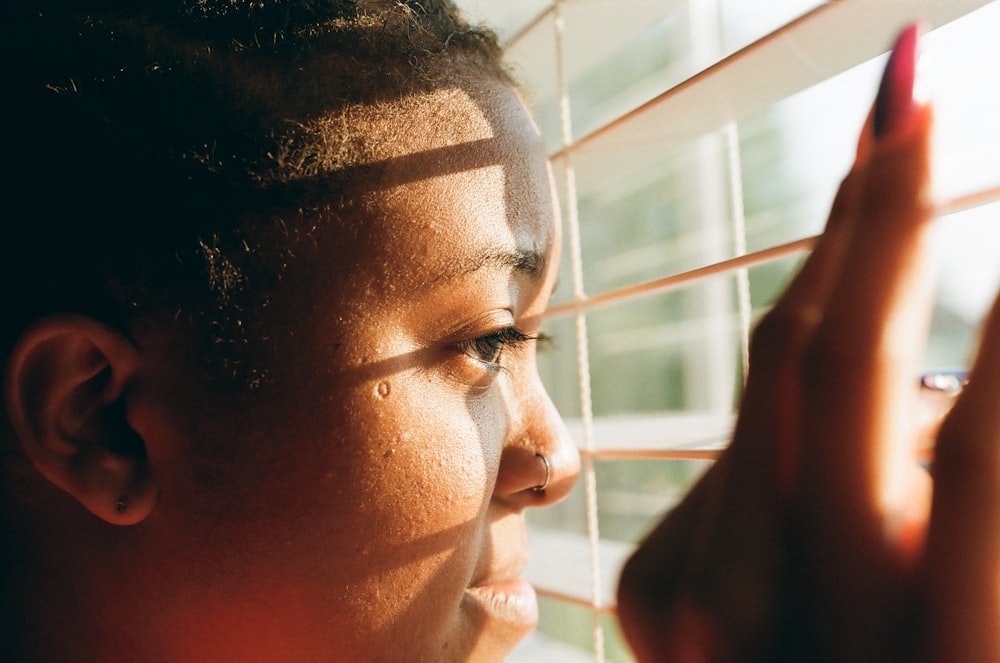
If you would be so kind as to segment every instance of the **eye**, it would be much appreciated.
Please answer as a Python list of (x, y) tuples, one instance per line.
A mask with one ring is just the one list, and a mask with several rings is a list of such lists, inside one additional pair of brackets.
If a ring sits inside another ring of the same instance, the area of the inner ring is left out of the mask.
[(514, 327), (505, 327), (482, 336), (457, 343), (457, 347), (468, 356), (496, 372), (502, 368), (500, 361), (506, 348), (516, 349), (523, 346), (528, 342), (540, 340), (543, 336), (526, 334)]

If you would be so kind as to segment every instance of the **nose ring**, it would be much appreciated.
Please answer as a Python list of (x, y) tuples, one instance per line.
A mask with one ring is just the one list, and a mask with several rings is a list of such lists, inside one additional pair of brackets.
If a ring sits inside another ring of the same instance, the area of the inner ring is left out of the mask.
[(546, 456), (538, 453), (534, 454), (541, 460), (544, 467), (545, 476), (542, 483), (533, 487), (532, 490), (536, 492), (541, 492), (545, 491), (550, 481), (551, 475), (551, 466)]

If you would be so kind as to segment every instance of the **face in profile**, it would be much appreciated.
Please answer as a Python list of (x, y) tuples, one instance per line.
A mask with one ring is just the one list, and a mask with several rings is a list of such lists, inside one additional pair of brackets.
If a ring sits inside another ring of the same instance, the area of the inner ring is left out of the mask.
[[(536, 624), (537, 608), (532, 589), (519, 578), (528, 556), (523, 510), (552, 503), (567, 494), (579, 468), (576, 454), (536, 373), (534, 339), (554, 283), (560, 244), (546, 162), (530, 118), (512, 90), (498, 83), (473, 92), (456, 89), (430, 93), (398, 123), (392, 153), (366, 187), (364, 212), (319, 234), (311, 252), (275, 293), (270, 316), (274, 341), (273, 384), (243, 406), (224, 409), (198, 389), (156, 330), (136, 329), (136, 344), (142, 351), (133, 424), (144, 437), (160, 497), (143, 522), (117, 530), (106, 547), (107, 569), (81, 565), (73, 581), (97, 591), (90, 611), (100, 623), (129, 625), (134, 652), (151, 648), (164, 660), (321, 661), (498, 661)], [(141, 620), (126, 606), (143, 605)]]

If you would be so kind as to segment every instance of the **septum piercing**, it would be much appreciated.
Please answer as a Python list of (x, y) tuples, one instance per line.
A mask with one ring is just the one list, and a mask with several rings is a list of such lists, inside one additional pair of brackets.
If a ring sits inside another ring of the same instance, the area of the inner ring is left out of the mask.
[(544, 466), (545, 474), (544, 480), (541, 484), (534, 486), (531, 490), (535, 492), (541, 492), (545, 491), (550, 481), (551, 475), (551, 466), (546, 456), (542, 454), (536, 453), (535, 455), (541, 460)]

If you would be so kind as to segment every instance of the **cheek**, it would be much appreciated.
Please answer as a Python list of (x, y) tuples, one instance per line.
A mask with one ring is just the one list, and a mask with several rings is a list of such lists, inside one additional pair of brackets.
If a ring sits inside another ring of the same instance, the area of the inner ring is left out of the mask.
[(494, 487), (504, 438), (505, 422), (500, 400), (493, 394), (470, 394), (468, 390), (423, 373), (395, 374), (379, 381), (366, 381), (330, 396), (319, 407), (299, 407), (296, 415), (271, 428), (271, 435), (283, 438), (270, 463), (257, 463), (273, 470), (258, 478), (267, 483), (256, 495), (281, 495), (266, 510), (280, 515), (282, 511), (316, 523), (316, 535), (287, 520), (283, 527), (303, 545), (326, 545), (330, 555), (398, 557), (390, 563), (405, 564), (409, 559), (470, 548), (482, 535), (486, 511)]
[[(426, 383), (408, 384), (398, 379), (381, 386), (377, 383), (355, 393), (349, 402), (351, 428), (337, 427), (337, 442), (328, 462), (334, 464), (338, 493), (323, 515), (332, 529), (340, 532), (334, 543), (345, 561), (335, 572), (352, 585), (352, 593), (338, 599), (353, 614), (362, 616), (365, 628), (392, 622), (395, 629), (411, 628), (433, 632), (452, 618), (481, 555), (486, 552), (487, 510), (496, 477), (501, 444), (496, 435), (498, 416), (493, 406), (431, 390)], [(416, 624), (397, 617), (399, 612), (422, 615)]]
[[(417, 557), (470, 548), (481, 534), (498, 469), (505, 420), (496, 398), (465, 393), (440, 379), (398, 374), (384, 381), (363, 382), (352, 388), (320, 390), (328, 396), (318, 401), (299, 400), (285, 409), (236, 417), (239, 423), (210, 433), (214, 438), (228, 437), (237, 451), (197, 462), (190, 475), (176, 482), (190, 487), (172, 492), (164, 501), (179, 501), (178, 510), (204, 515), (202, 538), (218, 542), (224, 531), (234, 550), (245, 550), (248, 558), (279, 548), (288, 551), (287, 560), (344, 559), (351, 565), (366, 564), (404, 565)], [(336, 567), (324, 566), (325, 573), (337, 573)], [(352, 572), (344, 567), (345, 579)]]
[[(372, 506), (381, 519), (401, 519), (420, 529), (457, 525), (482, 515), (492, 492), (503, 441), (503, 418), (493, 399), (465, 393), (451, 385), (435, 386), (434, 381), (416, 378), (382, 382), (371, 386), (361, 397), (354, 400), (350, 446), (362, 451), (352, 474), (362, 479), (361, 490), (370, 494)], [(401, 507), (405, 509), (408, 518), (400, 518)]]

